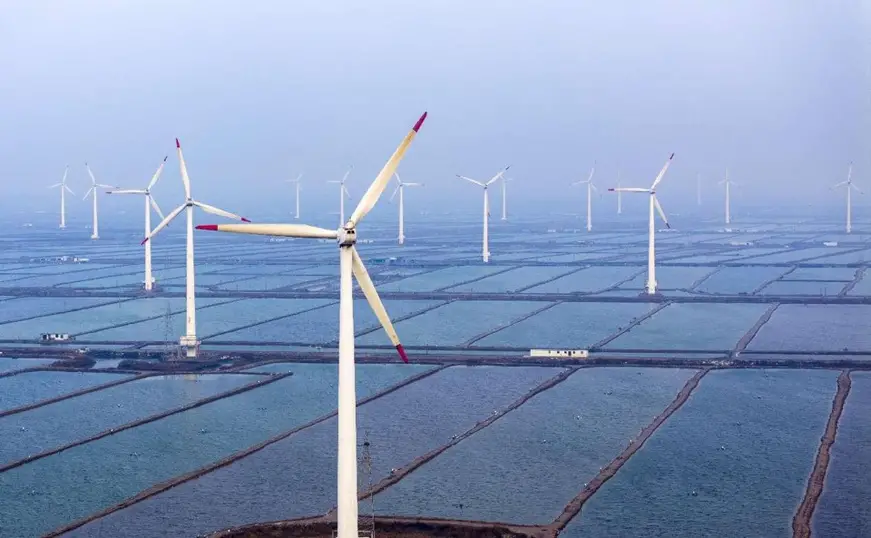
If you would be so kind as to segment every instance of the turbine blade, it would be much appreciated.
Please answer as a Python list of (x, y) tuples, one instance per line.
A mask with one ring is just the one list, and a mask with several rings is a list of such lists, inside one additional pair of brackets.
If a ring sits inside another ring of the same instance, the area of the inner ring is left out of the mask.
[(63, 184), (62, 183), (58, 183), (53, 185), (46, 187), (49, 188), (49, 189), (63, 186)]
[(325, 239), (337, 239), (339, 231), (326, 229), (308, 225), (296, 224), (228, 224), (212, 225), (196, 225), (197, 230), (216, 231), (245, 234), (302, 238)]
[(850, 183), (847, 181), (843, 181), (832, 186), (831, 189), (833, 189), (841, 187), (845, 185), (849, 185)]
[(250, 220), (246, 218), (210, 205), (196, 201), (191, 202), (196, 206), (200, 208), (204, 211), (208, 213), (224, 217), (233, 220), (239, 220), (243, 222), (250, 222)]
[(107, 194), (147, 194), (147, 190), (133, 189), (117, 189), (113, 190), (107, 191)]
[(425, 185), (422, 183), (411, 183), (405, 182), (407, 183), (403, 183), (403, 186), (408, 187), (422, 187)]
[(64, 189), (70, 193), (70, 194), (75, 195), (75, 193), (68, 187), (64, 184), (65, 185), (62, 185)]
[(402, 185), (403, 183), (401, 180), (400, 176), (399, 176), (398, 172), (394, 172), (394, 176), (399, 184)]
[(590, 184), (591, 189), (598, 192), (598, 189), (591, 181)]
[(95, 177), (90, 168), (88, 164), (89, 163), (85, 163), (86, 168), (89, 175), (92, 181), (92, 185), (95, 185), (96, 183)]
[(426, 118), (427, 114), (425, 111), (396, 149), (368, 189), (352, 214), (349, 220), (352, 226), (356, 226), (374, 206), (377, 202), (397, 168), (407, 150)]
[(392, 202), (395, 196), (399, 191), (400, 188), (402, 188), (402, 184), (400, 183), (395, 189), (389, 199), (389, 202)]
[(69, 165), (66, 165), (65, 168), (61, 183), (61, 184), (65, 184), (66, 179), (68, 175)]
[(150, 191), (154, 187), (158, 181), (161, 175), (168, 157), (169, 156), (165, 156), (165, 157), (154, 174), (147, 187), (146, 190)]
[(650, 189), (642, 188), (618, 187), (616, 188), (609, 188), (608, 191), (611, 192), (627, 192), (646, 193), (650, 193), (651, 191)]
[(458, 178), (463, 179), (483, 187), (485, 186), (484, 183), (478, 181), (465, 176), (457, 175)]
[(674, 153), (672, 153), (659, 173), (656, 178), (651, 187), (651, 190), (655, 189), (657, 185), (661, 182), (674, 157)]
[(94, 187), (92, 186), (86, 193), (83, 197), (83, 200), (86, 200), (91, 193), (93, 190), (94, 192)]
[(352, 267), (354, 275), (359, 284), (362, 291), (374, 313), (398, 352), (403, 362), (408, 363), (408, 358), (401, 343), (383, 304), (371, 279), (356, 249), (352, 247), (353, 262)]
[(191, 190), (189, 178), (184, 159), (182, 149), (179, 141), (176, 137), (177, 150), (180, 166), (180, 170), (185, 191), (186, 199), (191, 199)]
[(140, 244), (144, 244), (158, 233), (164, 228), (188, 206), (182, 205), (175, 209), (161, 221), (155, 229), (151, 231), (145, 239)]
[(351, 198), (351, 196), (348, 190), (344, 184), (342, 186), (342, 190), (345, 196), (349, 198)]
[(655, 194), (650, 194), (653, 198), (655, 206), (661, 218), (666, 225), (667, 228), (670, 228), (670, 225), (662, 208)]
[(96, 184), (96, 187), (108, 189), (118, 189), (118, 187), (116, 186), (104, 184)]
[(149, 196), (150, 204), (152, 208), (161, 218), (161, 219), (165, 218), (164, 214), (163, 214), (158, 205), (153, 197)]
[(503, 175), (510, 167), (510, 166), (511, 165), (507, 166), (487, 182), (486, 185), (489, 185), (500, 179)]

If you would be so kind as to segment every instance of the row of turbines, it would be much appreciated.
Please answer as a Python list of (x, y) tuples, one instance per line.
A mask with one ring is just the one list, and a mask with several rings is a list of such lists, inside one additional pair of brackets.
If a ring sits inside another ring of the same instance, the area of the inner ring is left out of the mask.
[[(162, 162), (145, 189), (122, 189), (97, 183), (92, 174), (92, 191), (96, 200), (97, 188), (109, 188), (112, 194), (144, 195), (145, 199), (145, 223), (146, 289), (150, 289), (154, 282), (150, 274), (150, 244), (152, 239), (182, 212), (186, 212), (187, 225), (186, 244), (186, 319), (185, 334), (178, 340), (187, 358), (196, 358), (199, 345), (196, 334), (195, 287), (193, 229), (233, 233), (336, 241), (339, 251), (340, 281), (339, 317), (337, 522), (339, 538), (358, 538), (357, 457), (354, 320), (353, 313), (353, 280), (357, 281), (364, 296), (403, 361), (408, 363), (408, 358), (376, 289), (356, 248), (358, 225), (374, 207), (394, 177), (398, 183), (392, 197), (399, 196), (400, 208), (400, 239), (404, 241), (403, 226), (403, 188), (414, 184), (402, 182), (397, 173), (398, 165), (427, 117), (425, 112), (405, 137), (369, 187), (348, 219), (344, 215), (344, 200), (349, 196), (345, 184), (348, 174), (340, 181), (340, 225), (338, 229), (329, 229), (303, 224), (256, 224), (241, 216), (195, 200), (191, 193), (191, 184), (180, 142), (175, 140), (185, 198), (183, 203), (164, 217), (150, 193), (161, 176), (166, 160)], [(618, 211), (622, 213), (622, 193), (646, 194), (649, 198), (648, 216), (649, 230), (648, 275), (645, 291), (649, 294), (656, 294), (655, 259), (655, 213), (670, 227), (656, 192), (675, 156), (671, 154), (649, 187), (623, 187), (620, 183), (609, 191), (617, 193)], [(488, 189), (501, 179), (503, 219), (506, 219), (506, 167), (488, 181), (481, 181), (463, 176), (459, 177), (481, 187), (484, 192), (484, 261), (488, 261), (490, 255), (487, 241), (489, 212)], [(194, 206), (208, 213), (243, 223), (193, 225)], [(594, 169), (586, 180), (577, 183), (587, 185), (588, 229), (591, 229), (591, 203)], [(849, 218), (850, 194), (855, 187), (851, 182), (852, 166), (847, 179), (836, 187), (847, 186), (848, 206), (848, 232), (850, 228)], [(150, 212), (153, 208), (163, 219), (152, 231), (150, 224)], [(726, 215), (729, 222), (729, 190), (731, 183), (728, 177), (724, 180), (726, 187)], [(294, 181), (297, 191), (295, 218), (299, 220), (299, 187), (301, 176)], [(62, 202), (62, 225), (64, 192), (73, 192), (66, 186), (66, 172), (60, 185)], [(96, 201), (94, 206), (96, 224)]]

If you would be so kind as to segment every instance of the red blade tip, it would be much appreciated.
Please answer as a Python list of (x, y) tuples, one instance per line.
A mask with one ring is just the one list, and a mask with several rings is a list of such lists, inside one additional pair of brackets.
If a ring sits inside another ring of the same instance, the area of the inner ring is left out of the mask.
[(611, 192), (615, 191), (615, 188), (608, 188), (608, 191), (612, 191)]
[(418, 132), (420, 128), (425, 120), (427, 116), (427, 112), (424, 112), (414, 126), (413, 129), (414, 132)]
[(149, 239), (147, 236), (145, 239), (143, 239), (141, 243), (140, 244), (140, 245), (144, 245)]
[(198, 225), (197, 224), (196, 229), (201, 230), (214, 231), (218, 231), (218, 225), (212, 224), (207, 224), (205, 225)]
[(672, 153), (669, 158), (669, 160), (672, 160), (675, 154), (673, 153)]
[(400, 356), (404, 363), (409, 363), (409, 360), (407, 355), (402, 345), (403, 344), (397, 344), (396, 348)]
[(244, 217), (241, 217), (241, 220), (244, 222), (249, 223), (252, 222), (248, 219)]
[(177, 148), (181, 149), (180, 148), (180, 143), (178, 138), (175, 139), (176, 142)]

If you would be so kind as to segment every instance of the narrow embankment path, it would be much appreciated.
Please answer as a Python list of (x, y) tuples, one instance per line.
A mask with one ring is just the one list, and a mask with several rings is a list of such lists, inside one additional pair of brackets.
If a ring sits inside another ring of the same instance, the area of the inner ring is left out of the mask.
[(836, 439), (839, 421), (851, 387), (850, 370), (843, 370), (839, 376), (837, 382), (837, 391), (834, 398), (831, 412), (822, 438), (813, 469), (809, 478), (804, 497), (793, 518), (792, 526), (794, 538), (809, 538), (811, 534), (811, 523), (817, 504), (822, 492), (831, 455), (831, 449)]

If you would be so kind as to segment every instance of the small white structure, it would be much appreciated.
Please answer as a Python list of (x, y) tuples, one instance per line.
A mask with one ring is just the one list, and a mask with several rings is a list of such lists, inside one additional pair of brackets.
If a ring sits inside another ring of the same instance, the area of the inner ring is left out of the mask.
[(530, 349), (530, 357), (570, 358), (582, 358), (584, 359), (589, 357), (589, 351), (585, 349), (576, 349), (572, 350), (558, 349)]
[(67, 333), (43, 333), (40, 338), (42, 342), (50, 342), (69, 341), (73, 339), (71, 335)]
[(823, 242), (823, 245), (827, 247), (834, 247), (838, 246), (838, 242), (836, 241), (825, 241), (827, 242)]

